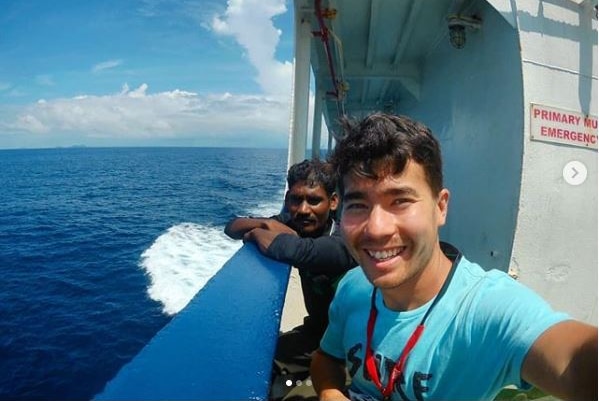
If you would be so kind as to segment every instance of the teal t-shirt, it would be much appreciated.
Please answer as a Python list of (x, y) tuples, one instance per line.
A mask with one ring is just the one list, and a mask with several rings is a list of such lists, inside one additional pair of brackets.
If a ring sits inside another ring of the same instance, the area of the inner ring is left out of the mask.
[[(503, 387), (512, 384), (522, 388), (528, 386), (521, 378), (521, 369), (524, 358), (534, 341), (551, 326), (569, 318), (566, 314), (554, 312), (542, 298), (504, 273), (496, 270), (487, 271), (459, 255), (454, 263), (455, 273), (445, 293), (426, 319), (424, 332), (407, 359), (403, 375), (397, 380), (391, 398), (397, 400), (492, 400)], [(340, 283), (329, 312), (329, 325), (321, 341), (321, 349), (333, 357), (344, 360), (352, 380), (351, 391), (381, 399), (382, 395), (369, 378), (364, 366), (366, 341), (366, 328), (369, 315), (373, 288), (365, 276), (361, 268), (357, 267), (347, 273)], [(377, 291), (375, 303), (378, 311), (372, 344), (379, 376), (384, 386), (394, 365), (406, 343), (433, 301), (411, 311), (397, 312), (385, 307), (381, 293)]]

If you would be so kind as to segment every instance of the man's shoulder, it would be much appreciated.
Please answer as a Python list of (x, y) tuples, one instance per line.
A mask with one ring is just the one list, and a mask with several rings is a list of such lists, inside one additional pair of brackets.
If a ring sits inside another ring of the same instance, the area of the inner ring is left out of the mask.
[(506, 273), (495, 269), (491, 269), (487, 270), (477, 263), (470, 261), (461, 254), (452, 283), (452, 287), (459, 292), (469, 293), (470, 295), (484, 293), (484, 299), (495, 299), (496, 296), (505, 297), (505, 291), (517, 291), (518, 283)]
[[(452, 278), (449, 292), (455, 296), (460, 297), (471, 297), (484, 304), (490, 304), (505, 303), (505, 298), (507, 294), (512, 297), (528, 296), (532, 291), (511, 277), (505, 272), (495, 269), (486, 269), (479, 264), (470, 260), (454, 247), (448, 244), (442, 244), (443, 252), (453, 261), (455, 271)], [(449, 254), (446, 249), (450, 249)]]
[(370, 306), (369, 300), (372, 293), (373, 287), (364, 274), (361, 267), (358, 266), (351, 269), (343, 276), (338, 285), (331, 308), (336, 311), (338, 317), (351, 315), (355, 313), (363, 313), (364, 309)]
[(516, 308), (535, 312), (551, 310), (549, 304), (537, 293), (505, 272), (497, 269), (486, 269), (460, 255), (459, 265), (452, 283), (452, 294), (470, 299), (469, 304), (475, 304), (484, 309), (500, 315), (506, 310), (513, 312)]
[(355, 295), (370, 294), (372, 291), (373, 286), (368, 280), (360, 266), (358, 266), (349, 270), (342, 278), (339, 283), (337, 292), (343, 296), (346, 294), (353, 296)]
[(455, 264), (457, 264), (456, 269), (462, 276), (466, 276), (472, 280), (489, 279), (492, 281), (501, 280), (514, 281), (507, 273), (496, 269), (486, 269), (479, 264), (470, 260), (464, 255), (461, 252), (458, 248), (446, 242), (440, 242), (441, 248), (444, 254)]
[(516, 280), (503, 271), (496, 269), (486, 269), (477, 263), (469, 260), (462, 255), (459, 262), (459, 270), (462, 277), (472, 282), (478, 282), (480, 286), (491, 287), (499, 286), (503, 287), (522, 286)]
[(361, 267), (357, 265), (357, 267), (350, 270), (348, 272), (344, 277), (343, 281), (352, 282), (350, 283), (359, 284), (365, 282), (369, 284), (369, 283)]

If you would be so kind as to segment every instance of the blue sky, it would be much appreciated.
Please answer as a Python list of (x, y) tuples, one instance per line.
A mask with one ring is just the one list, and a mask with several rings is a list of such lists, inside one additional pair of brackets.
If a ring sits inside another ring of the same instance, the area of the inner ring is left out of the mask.
[(289, 105), (291, 98), (293, 47), (293, 4), (288, 0), (0, 0), (0, 148), (33, 148), (76, 145), (99, 146), (263, 146), (286, 147), (289, 125)]

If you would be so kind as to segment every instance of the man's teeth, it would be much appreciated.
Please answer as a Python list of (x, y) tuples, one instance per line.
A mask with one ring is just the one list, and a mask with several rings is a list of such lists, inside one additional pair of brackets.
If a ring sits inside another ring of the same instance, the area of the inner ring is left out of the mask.
[(394, 257), (400, 253), (404, 248), (402, 246), (401, 248), (397, 248), (392, 250), (378, 251), (367, 251), (368, 253), (371, 257), (379, 260), (383, 260), (388, 259)]

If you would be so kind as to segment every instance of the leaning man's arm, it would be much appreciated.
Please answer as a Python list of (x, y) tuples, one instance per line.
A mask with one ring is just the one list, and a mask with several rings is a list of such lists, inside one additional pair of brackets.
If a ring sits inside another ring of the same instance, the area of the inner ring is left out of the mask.
[(310, 370), (310, 372), (314, 388), (320, 400), (323, 401), (348, 400), (347, 396), (344, 394), (346, 375), (344, 362), (336, 358), (330, 356), (319, 348), (313, 355)]
[(263, 225), (264, 218), (237, 217), (228, 222), (224, 230), (225, 234), (231, 238), (236, 240), (242, 239), (245, 234), (255, 228), (260, 227)]
[(272, 241), (272, 245), (268, 247), (267, 254), (271, 258), (288, 263), (300, 269), (304, 269), (313, 273), (335, 275), (343, 274), (357, 264), (352, 257), (340, 236), (334, 235), (315, 238), (303, 238), (296, 235), (281, 235)]
[(238, 217), (231, 220), (225, 227), (224, 231), (226, 235), (233, 239), (243, 239), (248, 232), (257, 228), (271, 231), (276, 234), (283, 233), (298, 235), (295, 231), (277, 219), (277, 216), (268, 218), (250, 217)]

